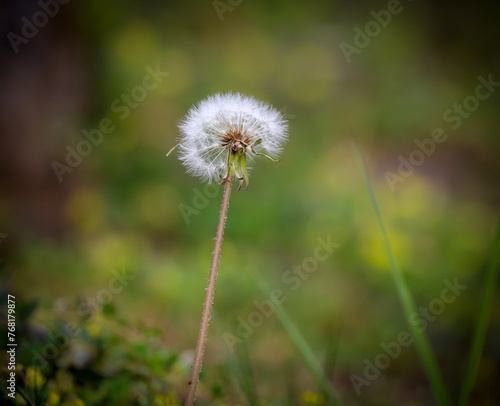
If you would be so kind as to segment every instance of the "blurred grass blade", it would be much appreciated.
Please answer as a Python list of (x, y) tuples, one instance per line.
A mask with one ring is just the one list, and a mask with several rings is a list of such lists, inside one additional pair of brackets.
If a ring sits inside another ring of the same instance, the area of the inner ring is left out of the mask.
[[(239, 388), (247, 400), (248, 405), (253, 406), (259, 406), (260, 404), (257, 391), (257, 384), (253, 372), (251, 364), (246, 341), (241, 344), (242, 348), (238, 347), (238, 352), (235, 354), (226, 347), (228, 355), (227, 360), (227, 367), (231, 378), (238, 384)], [(214, 310), (212, 317), (212, 326), (218, 331), (218, 335), (222, 337), (224, 332), (220, 323), (220, 319), (217, 312)]]
[(326, 376), (333, 376), (336, 366), (340, 342), (340, 329), (334, 328), (330, 328), (328, 334), (327, 343), (329, 343), (327, 349), (325, 364), (324, 368)]
[(467, 364), (466, 375), (461, 391), (459, 401), (459, 406), (464, 406), (468, 404), (476, 376), (486, 335), (489, 317), (491, 313), (500, 262), (500, 223), (499, 221), (494, 239), (491, 256), (487, 269), (486, 279), (480, 305), (479, 315)]
[[(278, 319), (283, 325), (289, 336), (300, 352), (317, 383), (319, 387), (324, 393), (327, 399), (329, 405), (339, 405), (337, 398), (330, 384), (312, 350), (303, 336), (284, 308), (281, 304), (275, 304), (275, 312)], [(258, 280), (258, 283), (263, 293), (268, 297), (271, 295), (272, 290), (264, 279), (258, 274), (255, 275)]]
[(237, 358), (239, 362), (242, 373), (242, 379), (240, 383), (249, 403), (249, 405), (254, 406), (258, 406), (260, 403), (257, 392), (257, 387), (254, 374), (253, 372), (249, 354), (247, 342), (245, 339), (244, 342), (238, 347), (237, 354)]
[(409, 323), (409, 320), (412, 314), (416, 313), (416, 307), (409, 289), (395, 258), (381, 214), (369, 177), (368, 170), (363, 156), (357, 144), (353, 141), (354, 151), (360, 167), (364, 175), (365, 185), (369, 195), (370, 199), (381, 234), (385, 253), (389, 262), (396, 289), (401, 302), (413, 338), (420, 358), (429, 380), (437, 402), (440, 405), (451, 406), (451, 399), (444, 384), (436, 359), (426, 335), (418, 329), (416, 325)]
[(293, 364), (291, 360), (287, 360), (283, 365), (283, 372), (285, 391), (285, 405), (290, 406), (300, 406), (300, 399), (301, 397), (298, 390), (298, 386), (295, 378), (293, 372), (295, 369)]

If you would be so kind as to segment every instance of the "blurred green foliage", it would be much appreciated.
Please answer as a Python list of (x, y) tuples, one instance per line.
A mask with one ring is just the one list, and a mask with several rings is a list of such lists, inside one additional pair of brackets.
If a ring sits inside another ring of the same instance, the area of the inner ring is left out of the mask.
[[(457, 392), (463, 377), (488, 255), (498, 214), (500, 162), (498, 158), (499, 96), (495, 92), (454, 131), (443, 119), (444, 112), (474, 92), (478, 76), (498, 72), (499, 59), (493, 43), (496, 5), (490, 9), (466, 3), (407, 2), (403, 10), (348, 64), (338, 44), (353, 41), (355, 29), (373, 19), (370, 10), (382, 10), (387, 3), (244, 1), (219, 17), (211, 1), (72, 1), (54, 19), (64, 34), (54, 39), (53, 47), (68, 45), (79, 54), (83, 93), (80, 110), (69, 118), (63, 110), (49, 116), (35, 137), (49, 133), (42, 155), (47, 184), (66, 192), (42, 208), (20, 188), (0, 196), (2, 233), (9, 233), (0, 246), (5, 266), (3, 289), (19, 298), (19, 304), (38, 301), (33, 313), (20, 317), (19, 391), (48, 405), (91, 405), (118, 404), (159, 405), (180, 404), (185, 394), (192, 352), (195, 346), (222, 193), (188, 176), (177, 158), (164, 156), (176, 143), (177, 124), (192, 104), (215, 92), (238, 91), (263, 99), (283, 111), (290, 122), (290, 140), (278, 165), (261, 159), (251, 173), (250, 189), (232, 194), (215, 298), (216, 317), (210, 330), (199, 395), (200, 404), (254, 404), (257, 395), (261, 405), (319, 405), (324, 399), (276, 317), (272, 314), (231, 354), (222, 336), (236, 333), (240, 316), (244, 321), (264, 298), (252, 275), (258, 271), (271, 286), (286, 293), (285, 308), (313, 349), (344, 404), (429, 404), (432, 395), (414, 347), (410, 345), (357, 397), (349, 377), (363, 374), (365, 359), (372, 360), (381, 352), (380, 344), (392, 341), (407, 328), (360, 172), (351, 149), (350, 138), (355, 136), (367, 157), (375, 189), (393, 248), (418, 306), (426, 306), (440, 295), (446, 281), (456, 278), (468, 288), (426, 328), (451, 393)], [(494, 311), (473, 397), (480, 404), (500, 397), (494, 378), (500, 374), (498, 343), (500, 317)], [(444, 128), (449, 138), (393, 192), (384, 178), (385, 171), (397, 172), (399, 155), (407, 158), (416, 147), (414, 141), (429, 138), (436, 127)], [(75, 149), (86, 131), (96, 129), (105, 117), (117, 127), (59, 184), (50, 163), (65, 160), (67, 144)], [(283, 274), (313, 254), (317, 238), (329, 236), (341, 246), (292, 292), (282, 280)], [(122, 119), (112, 105), (141, 84), (148, 68), (158, 66), (169, 75)], [(82, 331), (37, 374), (30, 367), (34, 351), (41, 351), (69, 321)], [(90, 323), (78, 313), (89, 299), (105, 298), (114, 270), (124, 269), (136, 277), (96, 310)], [(54, 234), (36, 217), (61, 220), (64, 231)], [(186, 220), (180, 205), (187, 205), (197, 211)], [(29, 55), (37, 46), (36, 38), (20, 55)], [(28, 205), (30, 216), (22, 215), (19, 200)], [(245, 345), (248, 361), (240, 352)], [(494, 308), (500, 305), (497, 293)]]

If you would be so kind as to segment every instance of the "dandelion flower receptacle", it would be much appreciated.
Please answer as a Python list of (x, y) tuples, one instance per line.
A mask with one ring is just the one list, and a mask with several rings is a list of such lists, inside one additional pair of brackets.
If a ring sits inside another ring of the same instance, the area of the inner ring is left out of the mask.
[(252, 164), (255, 157), (261, 155), (275, 161), (281, 150), (283, 145), (287, 138), (287, 124), (281, 113), (270, 106), (251, 97), (244, 96), (238, 93), (217, 94), (202, 101), (191, 109), (179, 125), (180, 133), (180, 158), (189, 173), (209, 182), (222, 180), (222, 185), (235, 176), (240, 180), (239, 191), (244, 180), (248, 188), (248, 175), (247, 164)]
[(207, 287), (197, 344), (194, 356), (188, 392), (185, 401), (186, 406), (193, 405), (202, 364), (213, 302), (216, 281), (231, 189), (234, 177), (239, 179), (239, 191), (244, 181), (248, 189), (249, 180), (247, 163), (252, 163), (255, 157), (263, 156), (275, 162), (279, 161), (278, 156), (287, 138), (288, 126), (281, 113), (270, 106), (251, 97), (244, 96), (238, 93), (215, 94), (192, 107), (179, 125), (180, 137), (178, 145), (180, 151), (179, 156), (188, 173), (209, 182), (216, 181), (225, 186)]

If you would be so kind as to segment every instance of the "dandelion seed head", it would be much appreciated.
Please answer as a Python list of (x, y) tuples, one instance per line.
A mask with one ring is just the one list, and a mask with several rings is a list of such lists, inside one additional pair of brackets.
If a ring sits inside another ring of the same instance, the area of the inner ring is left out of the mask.
[[(193, 106), (179, 124), (180, 136), (179, 144), (180, 158), (188, 173), (209, 182), (225, 179), (235, 174), (229, 171), (228, 165), (231, 148), (234, 154), (239, 150), (240, 157), (243, 153), (250, 162), (259, 154), (264, 154), (273, 158), (278, 157), (288, 136), (288, 125), (282, 114), (271, 106), (252, 97), (245, 96), (239, 93), (226, 93), (213, 95)], [(236, 167), (236, 174), (242, 180), (243, 176)], [(246, 176), (246, 163), (244, 162), (244, 170)]]

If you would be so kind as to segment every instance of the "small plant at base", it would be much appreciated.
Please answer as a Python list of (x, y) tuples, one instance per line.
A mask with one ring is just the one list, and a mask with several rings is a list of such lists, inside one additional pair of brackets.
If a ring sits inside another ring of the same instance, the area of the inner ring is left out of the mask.
[(219, 219), (199, 334), (193, 362), (188, 392), (185, 402), (186, 406), (193, 405), (202, 364), (207, 336), (223, 237), (232, 183), (235, 176), (239, 179), (239, 191), (245, 180), (247, 190), (249, 183), (247, 161), (251, 163), (256, 156), (263, 156), (275, 162), (280, 160), (275, 158), (281, 151), (282, 146), (287, 139), (288, 125), (282, 114), (270, 106), (251, 97), (247, 97), (238, 93), (215, 94), (193, 107), (192, 107), (179, 125), (180, 135), (179, 143), (169, 152), (167, 156), (178, 146), (180, 151), (179, 157), (189, 173), (209, 182), (222, 179), (219, 185), (225, 185), (221, 210)]

